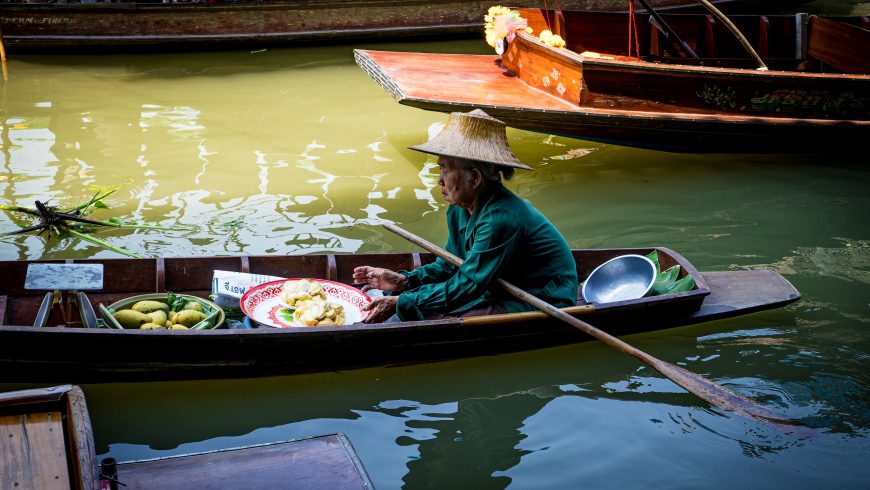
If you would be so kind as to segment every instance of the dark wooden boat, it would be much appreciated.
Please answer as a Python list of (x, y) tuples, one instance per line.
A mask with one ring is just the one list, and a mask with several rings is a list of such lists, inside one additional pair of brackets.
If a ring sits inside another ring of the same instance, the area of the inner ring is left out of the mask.
[[(72, 305), (79, 297), (71, 291), (60, 292), (60, 304), (47, 315), (39, 314), (46, 292), (23, 288), (30, 261), (0, 261), (0, 371), (6, 381), (49, 381), (58, 379), (93, 382), (121, 380), (235, 377), (307, 372), (491, 354), (590, 340), (587, 335), (537, 312), (394, 324), (350, 325), (338, 327), (226, 329), (187, 331), (151, 331), (84, 328)], [(657, 249), (662, 269), (680, 264), (682, 275), (691, 274), (696, 284), (695, 290), (628, 301), (571, 307), (569, 312), (614, 335), (691, 324), (779, 307), (797, 300), (801, 296), (789, 282), (773, 271), (748, 271), (699, 272), (678, 253), (666, 248), (575, 250), (579, 276), (585, 279), (598, 264), (625, 253), (647, 254)], [(368, 264), (395, 269), (410, 269), (434, 259), (430, 254), (401, 253), (388, 254), (210, 257), (139, 259), (95, 259), (67, 261), (78, 264), (103, 264), (104, 274), (102, 289), (89, 292), (85, 302), (94, 307), (142, 293), (169, 291), (208, 297), (214, 270), (237, 271), (285, 277), (315, 277), (351, 284), (353, 267)]]
[[(225, 47), (229, 45), (273, 44), (348, 39), (392, 38), (409, 36), (466, 35), (480, 32), (484, 15), (493, 2), (452, 0), (292, 0), (185, 1), (161, 2), (139, 1), (81, 3), (77, 2), (47, 3), (4, 2), (0, 8), (0, 32), (10, 52), (24, 48), (103, 47), (117, 49), (128, 47), (160, 47), (176, 49), (187, 47)], [(562, 0), (562, 8), (589, 10), (620, 11), (627, 9), (627, 0)], [(657, 7), (663, 9), (697, 7), (695, 0), (657, 0)], [(518, 0), (510, 3), (517, 7), (543, 7), (543, 1)], [(718, 4), (753, 3), (759, 0), (719, 0)]]
[(551, 48), (534, 35), (518, 34), (501, 56), (389, 52), (356, 50), (356, 62), (400, 103), (428, 110), (450, 112), (480, 108), (515, 128), (639, 146), (718, 151), (833, 151), (853, 149), (870, 137), (870, 35), (868, 17), (828, 18), (804, 15), (730, 16), (770, 71), (759, 71), (735, 35), (712, 15), (662, 14), (661, 18), (698, 55), (697, 59), (670, 54), (667, 38), (649, 22), (650, 14), (638, 14), (636, 20), (640, 59), (628, 57), (628, 14), (569, 11), (559, 13), (520, 9), (536, 34), (549, 26), (566, 40), (566, 49)]
[(102, 460), (98, 470), (91, 424), (84, 395), (79, 386), (66, 385), (40, 389), (24, 390), (0, 394), (0, 430), (4, 440), (0, 448), (0, 489), (59, 489), (96, 490), (112, 476), (118, 483), (117, 488), (140, 489), (243, 488), (274, 488), (297, 489), (321, 488), (362, 490), (374, 488), (365, 469), (347, 437), (339, 433), (289, 441), (139, 461), (119, 462)]
[(95, 490), (98, 484), (97, 468), (92, 429), (85, 398), (80, 388), (68, 385), (49, 388), (25, 390), (0, 394), (0, 432), (3, 442), (0, 446), (0, 489), (44, 489), (67, 488)]

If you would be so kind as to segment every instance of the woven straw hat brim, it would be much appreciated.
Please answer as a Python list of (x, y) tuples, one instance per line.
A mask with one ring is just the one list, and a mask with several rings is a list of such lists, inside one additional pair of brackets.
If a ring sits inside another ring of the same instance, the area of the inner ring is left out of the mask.
[(408, 148), (426, 153), (453, 157), (476, 161), (488, 162), (498, 165), (529, 170), (533, 169), (519, 161), (511, 150), (506, 137), (505, 124), (478, 109), (467, 113), (451, 113), (443, 130), (429, 141)]

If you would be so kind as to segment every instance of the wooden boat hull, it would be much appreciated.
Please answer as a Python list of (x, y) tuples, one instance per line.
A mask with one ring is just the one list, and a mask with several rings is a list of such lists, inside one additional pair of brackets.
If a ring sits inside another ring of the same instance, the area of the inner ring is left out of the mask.
[[(26, 326), (35, 316), (42, 293), (22, 289), (27, 262), (0, 263), (9, 272), (0, 282), (7, 296), (1, 296), (0, 369), (10, 381), (48, 381), (59, 379), (92, 382), (130, 380), (244, 377), (299, 373), (502, 353), (589, 340), (587, 335), (537, 312), (435, 321), (295, 329), (224, 329), (201, 331), (148, 331)], [(658, 248), (662, 268), (677, 264), (695, 279), (697, 289), (683, 293), (600, 305), (582, 319), (615, 335), (691, 324), (779, 307), (797, 300), (801, 296), (783, 277), (768, 271), (700, 272), (673, 250)], [(320, 277), (350, 283), (353, 266), (368, 264), (406, 270), (433, 259), (425, 254), (371, 254), (367, 255), (340, 255), (88, 260), (80, 262), (105, 264), (105, 289), (91, 293), (92, 303), (106, 303), (144, 291), (171, 291), (207, 296), (213, 270), (231, 270), (290, 277)], [(575, 250), (580, 277), (586, 277), (594, 267), (612, 257), (628, 253), (649, 253), (652, 249)], [(55, 311), (49, 323), (62, 320)]]
[(66, 385), (49, 388), (26, 390), (0, 394), (0, 426), (4, 440), (0, 447), (0, 488), (65, 488), (93, 490), (97, 488), (97, 469), (92, 428), (83, 392), (77, 386)]
[[(0, 27), (3, 39), (12, 52), (17, 48), (106, 47), (116, 49), (135, 46), (143, 47), (224, 46), (235, 44), (270, 44), (347, 39), (480, 33), (484, 15), (493, 2), (450, 0), (427, 1), (415, 0), (364, 0), (351, 2), (338, 0), (290, 0), (286, 1), (248, 1), (228, 3), (90, 3), (6, 4), (0, 8)], [(625, 11), (623, 0), (563, 0), (563, 8)], [(695, 4), (690, 0), (663, 0), (656, 3), (665, 9)], [(539, 2), (520, 0), (511, 4), (518, 7), (539, 7)]]
[[(870, 135), (870, 74), (870, 66), (833, 60), (841, 66), (864, 70), (861, 74), (800, 72), (781, 70), (759, 71), (747, 67), (722, 40), (715, 44), (716, 32), (712, 26), (707, 36), (693, 41), (697, 49), (711, 56), (690, 66), (686, 60), (663, 59), (660, 63), (625, 59), (625, 44), (594, 30), (597, 23), (616, 26), (621, 20), (617, 14), (566, 13), (566, 25), (588, 36), (576, 44), (578, 50), (608, 53), (611, 59), (582, 56), (571, 50), (550, 48), (531, 35), (519, 34), (501, 57), (489, 56), (355, 50), (356, 62), (401, 104), (445, 113), (480, 108), (514, 128), (642, 146), (715, 151), (841, 151), (856, 147)], [(795, 53), (794, 42), (790, 47), (772, 38), (766, 52), (777, 66), (792, 67), (806, 61), (806, 53)], [(801, 37), (800, 16), (765, 17), (766, 22)], [(808, 25), (817, 33), (834, 30), (841, 25), (811, 18)], [(523, 11), (537, 31), (547, 26), (532, 11)], [(673, 15), (670, 22), (686, 24), (691, 17), (702, 23), (703, 16)], [(660, 33), (649, 27), (638, 35), (642, 39), (657, 39)], [(641, 51), (658, 50), (657, 41), (645, 41)], [(809, 53), (826, 52), (810, 38)], [(870, 31), (852, 40), (870, 43)], [(842, 24), (863, 34), (864, 28)]]

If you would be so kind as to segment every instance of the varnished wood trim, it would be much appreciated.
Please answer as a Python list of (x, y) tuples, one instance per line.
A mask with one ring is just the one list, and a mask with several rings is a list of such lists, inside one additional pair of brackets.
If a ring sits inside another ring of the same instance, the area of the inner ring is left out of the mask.
[(412, 252), (412, 261), (413, 269), (415, 269), (421, 267), (422, 265), (421, 257), (420, 253), (416, 252)]
[(816, 17), (812, 17), (810, 28), (808, 53), (810, 57), (835, 68), (845, 73), (852, 73), (865, 74), (870, 73), (870, 63), (860, 52), (860, 47), (870, 45), (870, 32), (856, 26), (833, 20)]
[(67, 439), (73, 461), (77, 463), (71, 465), (71, 475), (74, 488), (89, 489), (95, 489), (99, 478), (96, 471), (95, 446), (89, 413), (83, 391), (78, 386), (72, 386), (66, 395), (67, 412), (70, 419), (68, 423)]
[[(465, 317), (461, 319), (463, 325), (495, 325), (535, 321), (540, 321), (549, 318), (550, 315), (541, 311), (528, 311), (530, 312), (507, 313), (482, 316), (475, 316)], [(591, 304), (587, 305), (581, 305), (563, 308), (560, 309), (569, 315), (576, 316), (591, 313), (595, 311), (595, 306)]]

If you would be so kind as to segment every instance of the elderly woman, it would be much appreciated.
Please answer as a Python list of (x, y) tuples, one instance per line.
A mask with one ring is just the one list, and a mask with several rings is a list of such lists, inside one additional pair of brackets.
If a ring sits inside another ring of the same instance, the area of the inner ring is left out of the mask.
[(534, 310), (532, 306), (511, 297), (498, 289), (496, 279), (501, 278), (558, 307), (574, 306), (577, 300), (578, 282), (575, 262), (568, 244), (556, 228), (537, 210), (504, 187), (501, 180), (512, 178), (515, 168), (533, 170), (518, 160), (508, 146), (504, 124), (479, 109), (468, 113), (451, 113), (443, 131), (426, 143), (410, 148), (439, 156), (440, 177), (439, 182), (444, 199), (450, 204), (447, 209), (448, 237), (446, 250), (463, 259), (465, 263), (457, 267), (440, 258), (434, 262), (410, 271), (395, 272), (387, 269), (365, 266), (355, 268), (353, 278), (357, 284), (364, 284), (363, 290), (374, 288), (391, 292), (370, 302), (367, 309), (371, 311), (365, 322), (406, 321)]

